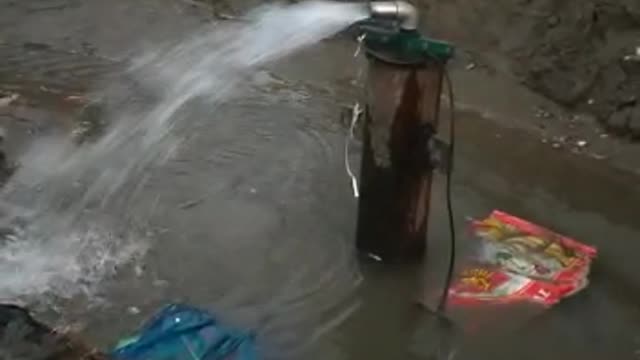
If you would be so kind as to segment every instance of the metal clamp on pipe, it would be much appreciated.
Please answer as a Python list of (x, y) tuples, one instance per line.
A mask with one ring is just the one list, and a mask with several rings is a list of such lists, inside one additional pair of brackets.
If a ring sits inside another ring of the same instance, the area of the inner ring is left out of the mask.
[(424, 123), (419, 126), (419, 130), (416, 134), (421, 153), (421, 160), (424, 165), (423, 167), (424, 171), (430, 171), (437, 170), (444, 174), (448, 174), (451, 169), (453, 159), (451, 157), (451, 145), (439, 137), (436, 130), (431, 123)]

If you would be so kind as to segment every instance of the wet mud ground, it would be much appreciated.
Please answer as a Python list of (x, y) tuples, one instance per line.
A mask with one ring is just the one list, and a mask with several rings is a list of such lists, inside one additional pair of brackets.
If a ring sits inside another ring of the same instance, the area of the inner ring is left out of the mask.
[[(428, 259), (424, 268), (357, 263), (353, 251), (356, 206), (344, 168), (343, 149), (346, 130), (339, 120), (340, 110), (359, 95), (350, 84), (358, 70), (352, 58), (354, 43), (340, 39), (327, 41), (258, 73), (252, 88), (214, 112), (195, 106), (192, 116), (199, 130), (167, 165), (154, 170), (134, 212), (147, 212), (156, 235), (141, 267), (124, 269), (103, 284), (103, 304), (76, 299), (58, 304), (56, 311), (42, 308), (42, 317), (55, 323), (79, 323), (83, 338), (105, 348), (132, 330), (161, 305), (169, 301), (186, 301), (216, 310), (231, 322), (260, 329), (260, 343), (271, 358), (349, 359), (427, 359), (429, 318), (412, 301), (436, 287), (445, 267), (448, 240), (442, 178), (435, 184)], [(457, 158), (453, 197), (458, 228), (463, 229), (466, 216), (483, 216), (497, 207), (597, 246), (600, 252), (587, 290), (545, 312), (526, 310), (519, 316), (497, 313), (493, 322), (463, 339), (458, 359), (557, 359), (634, 359), (640, 356), (640, 265), (635, 256), (640, 252), (638, 215), (640, 195), (636, 176), (613, 168), (604, 162), (552, 149), (521, 126), (506, 126), (501, 117), (515, 118), (519, 113), (474, 97), (485, 83), (471, 84), (468, 75), (454, 64), (453, 75), (463, 111), (458, 116)], [(68, 124), (77, 108), (64, 101), (64, 95), (82, 93), (113, 64), (125, 58), (131, 49), (187, 31), (202, 21), (189, 6), (173, 1), (111, 2), (109, 7), (98, 1), (49, 1), (35, 9), (20, 2), (1, 1), (0, 89), (24, 93), (23, 102), (0, 113), (1, 125), (7, 128), (10, 155), (15, 155), (40, 133), (59, 129), (61, 124)], [(358, 163), (358, 145), (350, 156), (354, 165)], [(461, 249), (467, 246), (461, 233)], [(47, 56), (32, 56), (39, 50)]]

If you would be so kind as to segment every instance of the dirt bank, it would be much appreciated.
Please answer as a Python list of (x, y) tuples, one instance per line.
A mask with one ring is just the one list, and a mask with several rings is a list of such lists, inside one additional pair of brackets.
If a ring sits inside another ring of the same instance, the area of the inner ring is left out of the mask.
[(617, 134), (636, 139), (640, 138), (640, 59), (634, 54), (640, 45), (640, 3), (636, 0), (598, 0), (576, 1), (552, 0), (498, 0), (494, 1), (442, 0), (420, 0), (424, 13), (426, 26), (431, 30), (477, 52), (493, 69), (513, 77), (526, 86), (574, 112), (585, 112), (592, 115), (609, 130)]

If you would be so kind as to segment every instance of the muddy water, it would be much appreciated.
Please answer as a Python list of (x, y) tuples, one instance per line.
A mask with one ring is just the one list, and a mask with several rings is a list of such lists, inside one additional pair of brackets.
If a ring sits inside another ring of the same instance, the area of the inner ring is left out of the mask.
[[(129, 244), (140, 248), (136, 255), (146, 247), (145, 235), (127, 233), (132, 226), (129, 218), (119, 219), (112, 216), (131, 206), (138, 191), (144, 186), (150, 171), (174, 155), (175, 150), (194, 133), (190, 107), (206, 107), (214, 111), (234, 94), (258, 67), (288, 55), (330, 36), (366, 16), (366, 8), (361, 4), (317, 1), (291, 5), (272, 5), (261, 7), (246, 15), (242, 22), (203, 27), (177, 40), (143, 52), (132, 60), (128, 74), (142, 84), (151, 96), (143, 103), (132, 103), (128, 97), (118, 102), (110, 96), (114, 91), (109, 83), (96, 91), (108, 116), (106, 120), (110, 125), (94, 143), (85, 143), (77, 149), (66, 138), (43, 139), (20, 158), (21, 165), (0, 194), (5, 226), (11, 226), (18, 220), (27, 224), (0, 250), (0, 254), (5, 260), (3, 271), (19, 274), (24, 279), (12, 279), (0, 284), (0, 297), (13, 299), (49, 293), (66, 297), (72, 287), (66, 283), (92, 283), (109, 272), (112, 263), (116, 266), (130, 259)], [(44, 54), (36, 54), (34, 59), (24, 56), (17, 56), (23, 63), (10, 57), (7, 65), (0, 68), (0, 73), (24, 65), (22, 71), (38, 69), (44, 64), (54, 74), (62, 73), (81, 82), (81, 75), (101, 66), (85, 61), (78, 63), (64, 63), (57, 58), (43, 64), (37, 61)], [(217, 156), (235, 163), (259, 150), (250, 143), (242, 143)], [(34, 48), (32, 43), (25, 43), (22, 48), (29, 56)], [(207, 119), (212, 122), (235, 122), (230, 118)], [(50, 263), (41, 254), (55, 252)], [(47, 78), (46, 74), (35, 74), (34, 78)], [(48, 46), (38, 45), (35, 49), (48, 50)], [(103, 247), (108, 254), (106, 258), (99, 252)], [(20, 54), (14, 49), (8, 49), (9, 53)], [(88, 261), (92, 258), (99, 258), (94, 264)], [(242, 132), (234, 134), (235, 138), (242, 137)]]
[[(458, 192), (459, 216), (485, 214), (491, 209), (498, 208), (514, 213), (598, 247), (600, 255), (592, 273), (592, 283), (588, 290), (541, 315), (524, 319), (508, 317), (500, 321), (522, 322), (521, 328), (511, 337), (487, 340), (497, 347), (486, 352), (494, 357), (555, 358), (563, 357), (596, 359), (608, 356), (619, 358), (631, 358), (638, 345), (639, 298), (640, 280), (637, 275), (640, 267), (633, 257), (638, 250), (637, 202), (640, 197), (640, 190), (634, 177), (617, 172), (596, 161), (554, 149), (517, 131), (494, 128), (488, 121), (472, 116), (463, 116), (461, 120), (461, 133), (459, 137)], [(491, 333), (491, 327), (484, 334)]]
[[(355, 206), (343, 168), (342, 147), (344, 129), (336, 124), (337, 111), (333, 95), (319, 93), (264, 73), (258, 74), (260, 90), (211, 114), (201, 107), (198, 134), (192, 138), (178, 157), (153, 175), (139, 208), (153, 208), (154, 224), (159, 233), (140, 277), (125, 269), (115, 281), (105, 282), (105, 295), (111, 306), (88, 312), (85, 307), (65, 307), (63, 313), (66, 320), (79, 320), (87, 325), (86, 336), (106, 346), (169, 299), (189, 301), (221, 312), (230, 321), (259, 329), (261, 342), (270, 358), (355, 359), (427, 359), (430, 318), (411, 303), (427, 289), (433, 288), (444, 267), (448, 237), (442, 199), (442, 183), (437, 183), (430, 239), (429, 261), (425, 268), (403, 267), (384, 268), (373, 264), (355, 264), (352, 247)], [(633, 204), (640, 197), (633, 178), (611, 173), (603, 164), (554, 150), (521, 132), (494, 127), (493, 122), (465, 113), (459, 118), (458, 157), (454, 199), (460, 228), (465, 216), (482, 216), (495, 208), (506, 210), (598, 246), (600, 253), (588, 290), (546, 312), (530, 309), (514, 314), (498, 312), (493, 323), (485, 323), (482, 331), (461, 339), (459, 359), (555, 358), (632, 359), (638, 346), (638, 266), (631, 255), (638, 251), (634, 239), (639, 233)], [(234, 118), (234, 122), (211, 123), (208, 118)], [(140, 309), (142, 314), (129, 313), (131, 305)], [(429, 272), (429, 282), (423, 282), (423, 271)], [(461, 235), (461, 250), (468, 246)]]
[[(105, 283), (106, 296), (113, 308), (93, 313), (89, 318), (88, 335), (101, 344), (111, 344), (115, 335), (130, 331), (142, 317), (128, 315), (127, 308), (133, 306), (140, 308), (145, 316), (170, 300), (183, 300), (213, 309), (231, 321), (258, 329), (267, 353), (279, 358), (290, 353), (297, 356), (312, 342), (357, 308), (359, 302), (354, 293), (360, 280), (350, 242), (355, 209), (342, 175), (342, 129), (337, 123), (333, 99), (310, 95), (306, 90), (283, 87), (281, 81), (264, 72), (256, 76), (261, 90), (211, 112), (207, 106), (194, 106), (192, 119), (197, 130), (174, 159), (151, 175), (133, 212), (150, 212), (152, 228), (158, 235), (145, 261), (145, 268), (138, 277), (125, 270), (118, 281)], [(86, 309), (65, 309), (66, 318), (86, 320)]]
[[(77, 298), (62, 302), (56, 312), (42, 315), (57, 323), (77, 322), (84, 325), (83, 336), (105, 347), (133, 329), (161, 305), (169, 301), (186, 301), (213, 309), (232, 322), (259, 329), (261, 345), (270, 358), (351, 359), (427, 359), (429, 319), (411, 301), (434, 286), (445, 265), (447, 234), (441, 183), (436, 185), (427, 269), (357, 264), (352, 249), (355, 207), (343, 166), (344, 129), (337, 124), (339, 105), (352, 101), (343, 84), (354, 73), (351, 43), (323, 44), (276, 67), (276, 75), (260, 71), (252, 81), (259, 85), (236, 101), (214, 111), (204, 104), (194, 104), (189, 111), (197, 129), (172, 161), (151, 173), (137, 203), (119, 217), (143, 214), (151, 219), (152, 245), (141, 266), (124, 267), (102, 283), (103, 305)], [(520, 132), (495, 127), (492, 122), (467, 113), (459, 118), (458, 157), (454, 199), (460, 228), (465, 216), (482, 216), (495, 208), (506, 210), (598, 246), (601, 255), (595, 267), (590, 289), (542, 314), (529, 310), (521, 316), (499, 315), (480, 332), (463, 339), (459, 359), (553, 358), (632, 359), (640, 344), (638, 336), (640, 279), (635, 258), (640, 227), (636, 222), (640, 197), (635, 179), (608, 169), (604, 164), (554, 150)], [(24, 118), (45, 122), (50, 117), (43, 109), (21, 109)], [(356, 165), (358, 146), (352, 155)], [(461, 251), (467, 246), (461, 236)], [(423, 272), (430, 274), (423, 282)]]

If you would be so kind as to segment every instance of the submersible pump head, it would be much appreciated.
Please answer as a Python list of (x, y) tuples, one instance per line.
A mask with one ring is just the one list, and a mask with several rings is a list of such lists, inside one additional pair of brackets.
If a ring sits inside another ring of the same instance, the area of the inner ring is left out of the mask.
[(418, 25), (418, 11), (413, 5), (405, 1), (373, 1), (368, 4), (370, 14), (372, 19), (378, 19), (396, 22), (401, 30), (416, 30)]
[(454, 49), (449, 43), (424, 37), (418, 30), (419, 16), (417, 9), (407, 1), (371, 1), (367, 5), (370, 17), (358, 23), (362, 35), (364, 35), (364, 46), (368, 55), (383, 61), (400, 65), (423, 65), (428, 62), (433, 61), (444, 63), (453, 56)]

